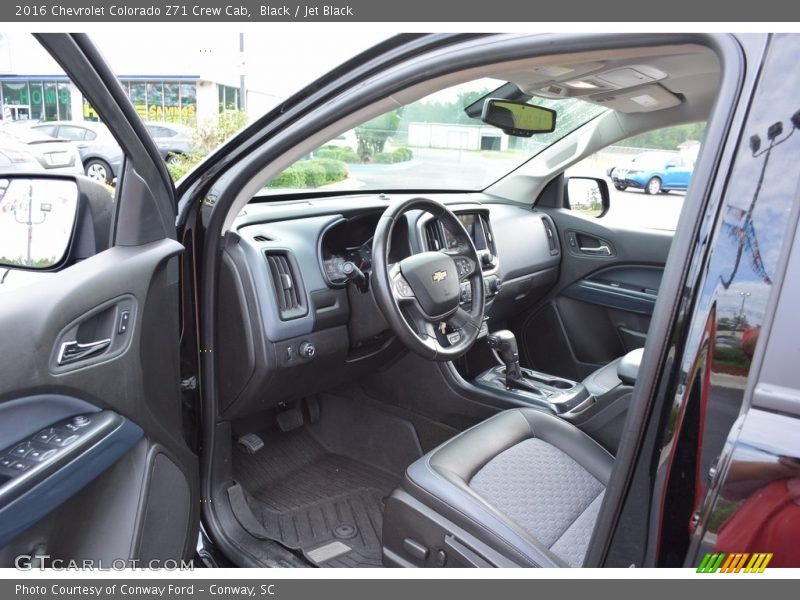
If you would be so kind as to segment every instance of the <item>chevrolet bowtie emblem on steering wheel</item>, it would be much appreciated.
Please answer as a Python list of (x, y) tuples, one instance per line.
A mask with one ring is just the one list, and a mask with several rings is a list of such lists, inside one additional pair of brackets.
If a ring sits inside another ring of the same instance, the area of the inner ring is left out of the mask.
[(440, 282), (446, 279), (447, 277), (447, 272), (445, 271), (438, 271), (433, 273), (432, 278), (433, 282)]

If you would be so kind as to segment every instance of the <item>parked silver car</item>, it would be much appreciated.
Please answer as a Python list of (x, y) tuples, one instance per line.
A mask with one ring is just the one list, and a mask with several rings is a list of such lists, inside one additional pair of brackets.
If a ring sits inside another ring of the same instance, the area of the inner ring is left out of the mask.
[(8, 136), (0, 135), (0, 174), (19, 172), (23, 173), (39, 171), (44, 169), (27, 147)]
[(194, 129), (184, 125), (161, 122), (151, 122), (145, 124), (146, 129), (156, 143), (158, 150), (165, 162), (169, 162), (182, 155), (190, 153), (192, 149), (192, 141), (194, 134)]
[(83, 121), (54, 121), (32, 124), (31, 128), (52, 137), (66, 140), (72, 143), (79, 151), (86, 175), (95, 180), (111, 184), (118, 175), (123, 155), (119, 146), (105, 125), (99, 122)]

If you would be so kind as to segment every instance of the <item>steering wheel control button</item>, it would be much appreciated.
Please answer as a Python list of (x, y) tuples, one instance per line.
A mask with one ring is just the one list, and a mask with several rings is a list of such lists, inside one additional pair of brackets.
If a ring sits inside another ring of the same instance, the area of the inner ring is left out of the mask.
[(446, 335), (447, 339), (450, 344), (451, 345), (455, 345), (460, 341), (461, 337), (461, 336), (460, 332), (453, 332)]
[(404, 278), (400, 277), (395, 282), (395, 288), (397, 292), (400, 296), (409, 298), (413, 297), (413, 292), (408, 284)]
[(461, 303), (466, 303), (472, 301), (472, 288), (470, 282), (463, 282), (460, 287), (460, 299)]
[(305, 359), (309, 359), (313, 358), (316, 352), (315, 346), (310, 342), (306, 341), (301, 343), (298, 349), (298, 354)]
[(464, 257), (459, 257), (455, 259), (457, 271), (459, 278), (465, 277), (471, 274), (473, 270), (472, 262), (468, 259)]

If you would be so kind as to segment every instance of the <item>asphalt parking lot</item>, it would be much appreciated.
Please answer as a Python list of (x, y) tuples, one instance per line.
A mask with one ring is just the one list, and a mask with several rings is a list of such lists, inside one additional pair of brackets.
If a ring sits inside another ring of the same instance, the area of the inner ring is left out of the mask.
[(609, 181), (610, 195), (610, 211), (602, 218), (607, 219), (617, 225), (632, 228), (643, 228), (667, 230), (674, 230), (685, 199), (685, 192), (671, 192), (667, 194), (649, 195), (640, 190), (629, 189), (625, 191), (617, 191)]

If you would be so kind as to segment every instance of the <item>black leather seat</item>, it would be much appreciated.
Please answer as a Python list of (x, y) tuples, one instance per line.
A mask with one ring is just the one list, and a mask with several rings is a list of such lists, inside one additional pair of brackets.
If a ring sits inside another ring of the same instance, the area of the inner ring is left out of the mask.
[(573, 425), (555, 416), (533, 409), (513, 409), (501, 413), (453, 438), (408, 467), (403, 487), (412, 497), (516, 564), (526, 566), (581, 566), (583, 561), (614, 462), (613, 457), (597, 443)]

